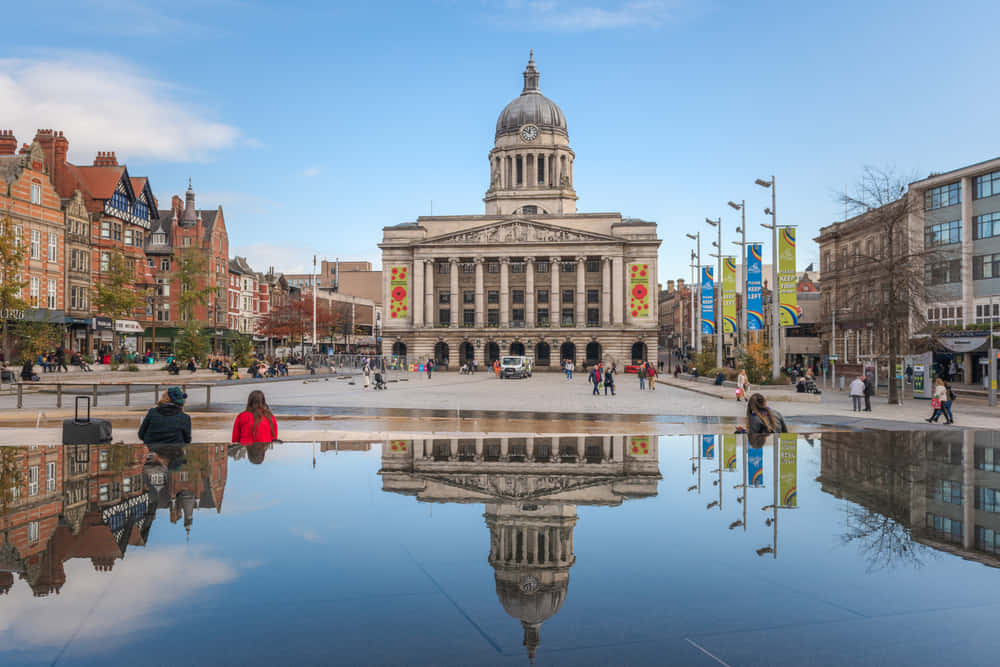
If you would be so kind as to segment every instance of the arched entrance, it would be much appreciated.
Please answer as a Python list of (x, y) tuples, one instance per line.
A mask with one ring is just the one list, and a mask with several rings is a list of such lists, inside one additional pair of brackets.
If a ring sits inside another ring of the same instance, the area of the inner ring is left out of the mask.
[(631, 352), (631, 358), (634, 363), (641, 362), (647, 360), (647, 345), (640, 341), (633, 344)]
[(512, 342), (510, 345), (509, 352), (511, 355), (518, 356), (524, 356), (525, 352), (525, 347), (523, 343), (519, 342)]
[(462, 365), (469, 363), (474, 359), (475, 354), (474, 345), (470, 342), (466, 341), (466, 342), (461, 343), (459, 350), (459, 363)]
[(392, 355), (401, 358), (405, 358), (407, 354), (407, 348), (406, 344), (400, 341), (396, 341), (392, 347)]
[(602, 360), (602, 349), (600, 343), (592, 341), (587, 344), (585, 352), (585, 363), (588, 365), (593, 365)]
[(434, 348), (434, 359), (438, 367), (441, 367), (446, 369), (449, 361), (449, 347), (447, 343), (443, 342), (437, 342)]
[(495, 342), (491, 341), (486, 344), (485, 351), (485, 358), (487, 365), (492, 366), (493, 362), (497, 361), (500, 356), (499, 345)]
[(562, 361), (569, 360), (573, 360), (575, 364), (575, 346), (572, 342), (566, 341), (561, 345), (560, 350), (560, 360)]
[(540, 342), (536, 344), (535, 353), (535, 366), (550, 366), (550, 347), (548, 343), (544, 342)]

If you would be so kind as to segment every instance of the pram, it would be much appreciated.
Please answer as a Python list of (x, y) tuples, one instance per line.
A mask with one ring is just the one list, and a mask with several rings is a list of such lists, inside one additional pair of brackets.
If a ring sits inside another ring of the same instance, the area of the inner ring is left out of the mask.
[(796, 386), (797, 393), (821, 394), (821, 390), (817, 386), (813, 378), (803, 376), (798, 379)]
[(376, 372), (374, 376), (373, 388), (376, 390), (383, 390), (387, 389), (387, 385), (384, 379), (382, 374), (380, 372)]

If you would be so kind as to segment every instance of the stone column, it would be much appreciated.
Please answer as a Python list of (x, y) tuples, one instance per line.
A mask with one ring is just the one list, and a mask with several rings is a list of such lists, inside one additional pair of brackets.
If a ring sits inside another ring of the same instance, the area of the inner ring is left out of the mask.
[(602, 256), (601, 260), (602, 274), (601, 309), (601, 318), (602, 326), (607, 327), (611, 325), (611, 260), (610, 256)]
[(615, 462), (620, 463), (624, 462), (624, 436), (612, 436), (612, 457)]
[(611, 436), (604, 435), (606, 436), (602, 436), (602, 463), (605, 463), (609, 461), (611, 456)]
[(413, 328), (421, 328), (424, 324), (424, 284), (425, 272), (422, 259), (414, 259), (413, 266), (411, 270), (413, 281), (410, 300), (411, 304), (413, 319)]
[(576, 259), (576, 293), (575, 316), (576, 326), (582, 328), (586, 325), (586, 290), (585, 286), (586, 264), (586, 257), (579, 255)]
[(484, 439), (480, 437), (475, 439), (475, 461), (480, 463), (483, 459)]
[(425, 325), (432, 328), (435, 324), (437, 319), (434, 308), (434, 278), (435, 264), (433, 259), (424, 259), (425, 267)]
[(557, 257), (550, 257), (550, 269), (551, 285), (549, 299), (550, 327), (557, 327), (561, 326), (561, 305), (560, 282), (561, 258)]
[[(963, 546), (967, 549), (973, 549), (975, 542), (975, 470), (974, 466), (975, 432), (967, 430), (963, 432), (963, 456), (962, 461), (963, 481), (963, 522), (964, 526), (963, 539)], [(963, 203), (969, 191), (964, 189), (963, 181)]]
[(525, 259), (525, 296), (524, 300), (525, 316), (525, 326), (528, 328), (533, 328), (536, 322), (535, 313), (534, 268), (534, 259), (529, 257)]
[(973, 177), (964, 177), (961, 181), (961, 232), (962, 236), (961, 249), (961, 290), (963, 310), (963, 325), (975, 324), (975, 306), (973, 270), (974, 232), (973, 205)]
[(484, 276), (483, 271), (484, 257), (475, 257), (475, 324), (477, 328), (483, 328), (485, 324)]
[(624, 260), (623, 256), (619, 255), (612, 258), (612, 279), (611, 283), (612, 295), (612, 324), (617, 325), (621, 325), (625, 322), (623, 309), (624, 303), (624, 288), (623, 284), (624, 268)]
[(525, 453), (527, 461), (534, 461), (534, 436), (526, 436), (525, 441)]
[(459, 324), (459, 320), (458, 316), (461, 305), (461, 301), (459, 298), (459, 259), (452, 256), (449, 260), (450, 265), (449, 269), (450, 273), (450, 301), (449, 305), (451, 322), (450, 323), (451, 328), (458, 328)]
[(509, 310), (510, 306), (509, 283), (509, 257), (500, 257), (500, 293), (499, 295), (500, 301), (499, 324), (501, 329), (506, 329), (509, 325)]
[(500, 440), (500, 461), (507, 461), (509, 457), (508, 458), (509, 437), (501, 437)]

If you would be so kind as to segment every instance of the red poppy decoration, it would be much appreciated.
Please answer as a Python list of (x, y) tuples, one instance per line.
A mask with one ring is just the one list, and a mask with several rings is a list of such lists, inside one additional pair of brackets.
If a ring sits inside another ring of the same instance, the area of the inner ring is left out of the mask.
[(392, 291), (392, 296), (393, 300), (397, 301), (401, 301), (405, 299), (407, 292), (405, 288), (401, 286), (396, 286)]
[(636, 284), (632, 290), (632, 294), (636, 299), (641, 300), (645, 298), (647, 294), (647, 289), (644, 285), (640, 284)]

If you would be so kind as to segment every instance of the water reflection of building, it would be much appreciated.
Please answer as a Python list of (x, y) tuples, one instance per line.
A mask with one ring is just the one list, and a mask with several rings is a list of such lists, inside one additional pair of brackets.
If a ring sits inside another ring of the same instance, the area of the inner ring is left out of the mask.
[[(59, 593), (66, 580), (64, 565), (69, 559), (88, 559), (96, 571), (109, 572), (130, 546), (145, 546), (159, 500), (156, 490), (144, 480), (144, 464), (149, 449), (143, 446), (107, 445), (0, 447), (0, 532), (0, 595), (11, 590), (16, 576), (27, 582), (36, 597)], [(226, 476), (225, 445), (188, 446), (185, 464), (165, 477), (167, 492), (174, 498), (197, 494), (190, 507), (220, 507)]]
[[(1000, 567), (1000, 433), (985, 431), (934, 431), (902, 433), (832, 433), (824, 435), (820, 481), (824, 491), (846, 498), (870, 511), (891, 519), (906, 527), (913, 539), (925, 545), (994, 567)], [(884, 543), (893, 544), (883, 536), (876, 534)]]
[(530, 436), (505, 438), (447, 438), (387, 441), (382, 451), (383, 490), (413, 496), (424, 502), (485, 504), (485, 520), (490, 532), (489, 564), (495, 569), (496, 594), (505, 611), (522, 624), (527, 655), (533, 659), (539, 645), (541, 624), (559, 611), (567, 597), (570, 569), (575, 561), (573, 542), (577, 505), (618, 506), (628, 499), (656, 496), (659, 474), (657, 436)]

